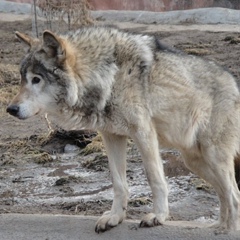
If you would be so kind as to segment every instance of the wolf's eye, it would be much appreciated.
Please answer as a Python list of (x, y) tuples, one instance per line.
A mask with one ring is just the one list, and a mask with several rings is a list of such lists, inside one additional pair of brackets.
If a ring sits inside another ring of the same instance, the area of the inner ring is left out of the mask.
[(32, 80), (32, 84), (38, 84), (39, 83), (41, 79), (37, 77), (34, 77)]

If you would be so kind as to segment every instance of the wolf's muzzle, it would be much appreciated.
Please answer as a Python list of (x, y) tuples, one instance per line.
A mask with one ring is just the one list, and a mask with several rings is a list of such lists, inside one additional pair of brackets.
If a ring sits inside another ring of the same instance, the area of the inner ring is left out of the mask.
[(7, 107), (6, 111), (10, 114), (16, 117), (18, 116), (19, 110), (19, 106), (15, 105), (11, 105)]

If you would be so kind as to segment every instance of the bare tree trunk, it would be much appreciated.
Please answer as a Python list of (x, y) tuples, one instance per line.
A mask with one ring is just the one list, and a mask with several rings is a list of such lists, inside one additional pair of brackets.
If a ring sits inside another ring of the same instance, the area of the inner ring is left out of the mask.
[(68, 30), (72, 29), (71, 28), (71, 21), (70, 10), (67, 11), (68, 23)]
[(37, 17), (36, 4), (36, 0), (33, 0), (34, 6), (34, 24), (36, 33), (36, 37), (40, 36), (39, 35), (38, 30)]

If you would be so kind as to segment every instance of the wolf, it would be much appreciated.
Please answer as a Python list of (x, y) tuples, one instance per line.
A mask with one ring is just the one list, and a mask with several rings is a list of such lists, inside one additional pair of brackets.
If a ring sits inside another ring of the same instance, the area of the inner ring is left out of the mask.
[(153, 207), (152, 212), (145, 215), (141, 220), (140, 227), (150, 227), (163, 224), (169, 214), (168, 199), (168, 190), (159, 149), (167, 147), (180, 150), (186, 166), (193, 172), (211, 184), (219, 195), (220, 207), (219, 220), (212, 226), (220, 231), (236, 230), (238, 226), (238, 214), (240, 195), (235, 178), (234, 165), (234, 158), (239, 153), (240, 95), (235, 79), (228, 71), (212, 61), (171, 50), (163, 46), (155, 36), (140, 34), (132, 34), (113, 27), (100, 26), (82, 27), (76, 31), (63, 34), (57, 34), (47, 30), (43, 32), (42, 39), (37, 39), (16, 31), (17, 38), (24, 44), (27, 51), (20, 65), (21, 85), (19, 92), (6, 109), (8, 113), (20, 119), (26, 119), (34, 115), (47, 112), (51, 116), (65, 129), (90, 129), (100, 132), (107, 152), (110, 170), (112, 177), (114, 196), (111, 210), (103, 214), (96, 223), (95, 231), (99, 233), (116, 226), (124, 220), (126, 214), (128, 198), (128, 187), (126, 179), (126, 143), (129, 136), (139, 148), (148, 181), (152, 191), (153, 199)]

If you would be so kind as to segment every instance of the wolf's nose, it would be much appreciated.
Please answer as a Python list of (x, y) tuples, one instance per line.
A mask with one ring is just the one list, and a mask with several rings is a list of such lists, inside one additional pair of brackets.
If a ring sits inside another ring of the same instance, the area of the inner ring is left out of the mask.
[(7, 107), (6, 111), (10, 114), (14, 116), (18, 116), (17, 115), (19, 111), (19, 106), (15, 105), (11, 105)]

